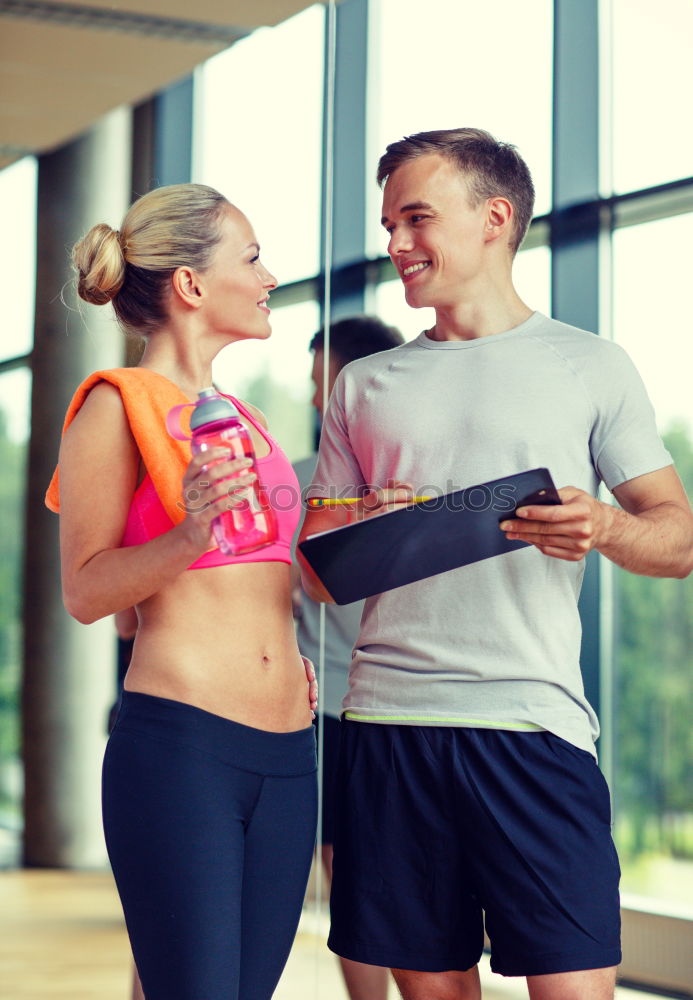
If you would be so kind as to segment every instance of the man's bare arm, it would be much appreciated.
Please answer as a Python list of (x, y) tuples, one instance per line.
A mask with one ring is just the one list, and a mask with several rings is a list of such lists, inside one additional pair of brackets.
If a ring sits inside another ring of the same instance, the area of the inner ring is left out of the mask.
[(680, 480), (672, 465), (625, 482), (613, 490), (621, 509), (601, 502), (576, 487), (565, 487), (558, 491), (563, 503), (554, 507), (529, 506), (518, 510), (516, 517), (500, 524), (508, 538), (528, 541), (547, 555), (570, 561), (580, 560), (592, 549), (596, 549), (618, 565), (631, 572), (648, 576), (685, 578), (693, 569), (693, 513)]
[(318, 507), (308, 507), (296, 549), (296, 558), (300, 567), (303, 588), (313, 600), (324, 603), (336, 603), (304, 558), (299, 548), (300, 542), (309, 536), (339, 527), (404, 506), (412, 500), (413, 490), (409, 483), (392, 483), (392, 488), (384, 489), (369, 489), (356, 504)]

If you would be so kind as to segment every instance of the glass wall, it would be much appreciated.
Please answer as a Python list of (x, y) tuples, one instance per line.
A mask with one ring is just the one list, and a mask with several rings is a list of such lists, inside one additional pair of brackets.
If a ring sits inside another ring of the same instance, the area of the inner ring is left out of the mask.
[(320, 325), (320, 310), (314, 299), (286, 305), (281, 287), (317, 274), (321, 270), (320, 253), (324, 41), (325, 7), (317, 4), (275, 27), (259, 29), (201, 67), (196, 76), (196, 102), (194, 180), (217, 187), (249, 217), (260, 244), (263, 262), (278, 280), (280, 291), (271, 294), (273, 338), (267, 343), (244, 343), (225, 349), (214, 364), (214, 378), (221, 389), (251, 401), (266, 413), (271, 431), (281, 425), (281, 443), (292, 460), (302, 457), (311, 451), (313, 419), (309, 388), (311, 361), (307, 344)]
[[(382, 194), (374, 180), (377, 163), (387, 144), (413, 132), (462, 126), (480, 127), (517, 146), (532, 171), (536, 192), (535, 215), (548, 213), (551, 203), (553, 3), (549, 0), (523, 4), (502, 0), (483, 5), (452, 5), (445, 0), (427, 2), (424, 18), (416, 0), (371, 0), (367, 161), (367, 255), (377, 258), (386, 254), (387, 237), (380, 224)], [(401, 283), (388, 268), (387, 279), (369, 290), (365, 305), (388, 323), (398, 326), (407, 341), (434, 324), (433, 309), (413, 310), (406, 305)], [(528, 305), (543, 312), (550, 313), (550, 252), (544, 245), (520, 252), (514, 265), (517, 289)]]
[(4, 276), (6, 289), (12, 291), (4, 297), (3, 312), (3, 335), (0, 341), (0, 361), (27, 354), (31, 350), (33, 339), (36, 244), (36, 197), (37, 169), (35, 157), (27, 157), (0, 171), (0, 218), (8, 221), (5, 237), (0, 243), (0, 272)]
[(16, 862), (17, 835), (21, 827), (21, 806), (22, 788), (19, 752), (19, 699), (22, 641), (22, 566), (26, 460), (30, 411), (30, 374), (27, 367), (0, 374), (0, 485), (0, 866)]
[[(691, 669), (693, 657), (693, 578), (683, 580), (642, 578), (616, 569), (615, 803), (617, 840), (623, 869), (623, 890), (643, 896), (655, 897), (659, 904), (693, 900), (693, 793), (689, 770), (693, 752)], [(625, 347), (641, 372), (657, 415), (658, 425), (689, 495), (693, 496), (693, 397), (689, 383), (693, 364), (693, 324), (688, 313), (689, 249), (693, 236), (693, 212), (615, 231), (614, 238), (614, 337)]]
[(369, 94), (378, 98), (369, 100), (370, 133), (367, 172), (373, 202), (368, 208), (368, 252), (375, 256), (384, 253), (385, 241), (379, 225), (380, 213), (379, 192), (372, 181), (377, 163), (387, 144), (414, 132), (465, 126), (480, 127), (517, 146), (532, 171), (537, 192), (536, 215), (547, 213), (551, 203), (552, 46), (553, 10), (552, 0), (535, 0), (531, 3), (501, 0), (483, 4), (452, 4), (447, 0), (428, 0), (424, 10), (416, 0), (373, 0)]
[(612, 106), (614, 190), (621, 192), (640, 189), (691, 176), (693, 172), (693, 131), (686, 123), (690, 116), (690, 97), (693, 90), (693, 63), (690, 57), (690, 42), (693, 35), (693, 4), (688, 0), (658, 0), (655, 17), (653, 5), (647, 0), (611, 0), (612, 8), (613, 108)]
[(22, 786), (19, 753), (19, 699), (22, 641), (22, 570), (24, 523), (25, 477), (30, 414), (30, 371), (24, 360), (33, 343), (36, 243), (36, 160), (28, 156), (0, 172), (0, 217), (9, 221), (5, 238), (0, 244), (0, 266), (8, 291), (4, 298), (3, 336), (0, 345), (0, 510), (0, 866), (16, 863), (21, 817)]
[(213, 368), (215, 383), (224, 391), (253, 403), (264, 412), (270, 427), (292, 462), (312, 452), (314, 417), (311, 404), (312, 390), (310, 379), (312, 356), (308, 348), (310, 340), (320, 326), (320, 310), (317, 301), (309, 300), (275, 309), (271, 315), (272, 335), (269, 342), (255, 341), (231, 345), (223, 350), (214, 362)]
[(198, 72), (195, 129), (197, 138), (193, 161), (194, 180), (215, 186), (248, 215), (256, 231), (266, 264), (282, 285), (319, 272), (322, 153), (323, 67), (324, 6), (318, 3), (274, 28), (261, 28), (207, 62)]
[[(616, 218), (624, 225), (613, 233), (613, 327), (615, 339), (630, 353), (644, 380), (656, 413), (658, 426), (688, 492), (693, 497), (693, 402), (689, 378), (693, 363), (693, 328), (688, 307), (690, 241), (693, 237), (693, 137), (684, 124), (693, 75), (687, 44), (693, 29), (693, 8), (687, 0), (664, 0), (654, 19), (646, 0), (611, 0), (611, 146), (609, 150), (616, 198)], [(690, 680), (693, 657), (693, 580), (664, 580), (635, 576), (614, 567), (614, 793), (615, 833), (623, 870), (622, 890), (645, 900), (644, 905), (667, 909), (693, 899), (693, 794), (689, 770), (693, 744), (690, 720), (693, 707)], [(664, 202), (646, 189), (679, 181), (677, 201)]]

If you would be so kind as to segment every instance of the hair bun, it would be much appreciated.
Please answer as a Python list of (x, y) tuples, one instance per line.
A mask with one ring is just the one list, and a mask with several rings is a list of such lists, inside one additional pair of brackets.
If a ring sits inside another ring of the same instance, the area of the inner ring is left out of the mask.
[(93, 227), (73, 248), (72, 257), (73, 263), (78, 273), (78, 293), (83, 300), (96, 305), (102, 305), (112, 300), (122, 286), (125, 278), (126, 262), (120, 242), (119, 234), (108, 225), (103, 223)]

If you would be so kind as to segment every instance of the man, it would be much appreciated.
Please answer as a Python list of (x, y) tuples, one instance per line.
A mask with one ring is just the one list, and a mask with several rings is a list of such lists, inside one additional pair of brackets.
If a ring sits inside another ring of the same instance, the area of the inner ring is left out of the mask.
[[(332, 871), (335, 803), (335, 779), (339, 742), (341, 703), (347, 688), (347, 677), (354, 644), (358, 634), (364, 602), (360, 601), (343, 606), (329, 605), (326, 610), (325, 630), (324, 673), (320, 691), (321, 721), (323, 728), (322, 755), (322, 863), (327, 878), (331, 883)], [(398, 330), (371, 316), (357, 315), (338, 320), (330, 326), (327, 398), (331, 392), (337, 375), (349, 362), (401, 345), (404, 339)], [(355, 962), (340, 956), (340, 965), (350, 1000), (386, 1000), (388, 989), (388, 973), (386, 968)], [(298, 645), (301, 652), (317, 664), (321, 655), (319, 605), (300, 589), (300, 578), (296, 578), (295, 590)], [(314, 386), (313, 404), (322, 423), (327, 402), (324, 392), (325, 358), (325, 334), (321, 329), (312, 338), (308, 349), (313, 353), (312, 378)], [(318, 457), (314, 454), (293, 464), (302, 491), (310, 485)]]
[[(669, 455), (660, 441), (642, 382), (620, 346), (534, 313), (519, 297), (512, 284), (512, 261), (532, 218), (533, 190), (530, 173), (514, 148), (475, 128), (417, 134), (390, 145), (380, 162), (378, 177), (384, 184), (382, 220), (409, 306), (435, 308), (435, 327), (387, 356), (356, 362), (338, 377), (324, 425), (312, 496), (364, 494), (356, 516), (372, 516), (403, 502), (426, 484), (451, 490), (546, 465), (560, 488), (561, 506), (522, 508), (498, 529), (529, 546), (368, 599), (352, 664), (343, 726), (330, 947), (349, 958), (391, 966), (404, 1000), (478, 1000), (483, 911), (492, 947), (492, 968), (503, 975), (526, 976), (531, 1000), (610, 1000), (620, 959), (618, 865), (611, 837), (608, 791), (593, 756), (598, 723), (584, 696), (578, 660), (580, 635), (577, 600), (586, 552), (594, 548), (633, 573), (685, 577), (693, 566), (693, 516)], [(343, 508), (311, 508), (302, 535), (333, 528), (347, 518)], [(614, 493), (620, 509), (595, 500), (599, 479)], [(315, 597), (330, 598), (306, 569), (305, 582)]]

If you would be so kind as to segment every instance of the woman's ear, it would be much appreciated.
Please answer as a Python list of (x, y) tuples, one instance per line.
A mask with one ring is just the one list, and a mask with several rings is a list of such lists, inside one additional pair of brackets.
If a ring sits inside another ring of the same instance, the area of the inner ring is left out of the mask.
[(175, 269), (171, 277), (171, 284), (174, 295), (178, 297), (179, 301), (189, 307), (196, 309), (201, 306), (204, 296), (204, 288), (201, 276), (197, 271), (190, 267), (180, 267)]

